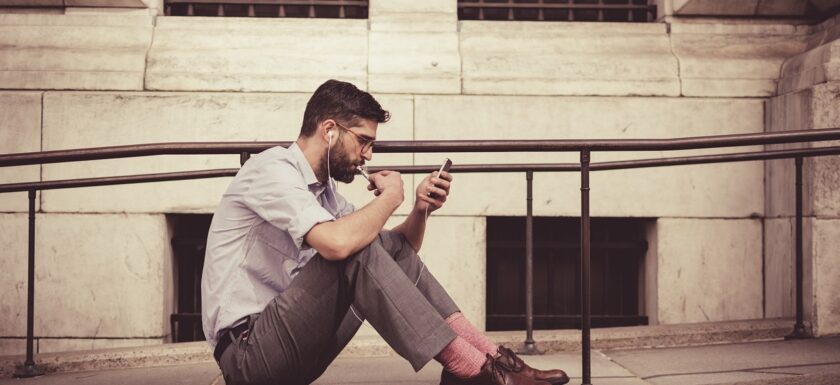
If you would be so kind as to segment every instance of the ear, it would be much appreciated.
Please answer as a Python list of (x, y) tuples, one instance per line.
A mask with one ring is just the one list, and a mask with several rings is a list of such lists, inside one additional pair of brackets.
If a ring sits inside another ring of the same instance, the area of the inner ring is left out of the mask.
[(323, 138), (328, 142), (330, 146), (333, 138), (335, 125), (331, 120), (326, 120), (321, 123), (320, 128), (322, 131)]

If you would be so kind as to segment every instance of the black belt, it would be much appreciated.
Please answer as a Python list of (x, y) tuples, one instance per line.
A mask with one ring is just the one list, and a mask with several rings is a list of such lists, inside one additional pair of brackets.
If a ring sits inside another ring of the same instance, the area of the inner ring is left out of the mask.
[(217, 362), (219, 362), (226, 348), (238, 338), (241, 334), (249, 329), (250, 323), (250, 319), (247, 319), (238, 325), (231, 328), (222, 329), (219, 333), (219, 341), (215, 347), (213, 355)]

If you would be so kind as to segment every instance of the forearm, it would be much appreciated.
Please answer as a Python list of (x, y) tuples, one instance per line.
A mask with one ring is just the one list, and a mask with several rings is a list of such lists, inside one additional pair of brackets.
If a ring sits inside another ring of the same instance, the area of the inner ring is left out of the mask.
[(307, 235), (306, 240), (314, 248), (325, 258), (331, 260), (341, 260), (357, 252), (369, 244), (376, 238), (388, 219), (400, 204), (402, 200), (394, 197), (381, 195), (360, 209), (335, 221), (322, 223), (313, 228)]
[(415, 252), (419, 252), (422, 245), (425, 233), (426, 223), (426, 217), (425, 210), (422, 211), (414, 209), (405, 220), (399, 225), (392, 229), (403, 234), (411, 245)]

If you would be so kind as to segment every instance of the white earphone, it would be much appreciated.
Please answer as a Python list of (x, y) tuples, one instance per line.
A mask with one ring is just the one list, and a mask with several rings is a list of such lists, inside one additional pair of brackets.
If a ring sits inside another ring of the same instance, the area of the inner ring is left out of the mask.
[[(330, 163), (329, 158), (330, 160), (331, 143), (333, 135), (333, 131), (329, 129), (328, 134), (328, 138), (327, 161), (327, 169), (328, 173), (327, 178), (327, 182), (332, 188), (335, 192), (335, 186), (333, 181), (331, 177), (330, 167)], [(337, 208), (337, 202), (335, 197), (333, 197), (333, 203)]]

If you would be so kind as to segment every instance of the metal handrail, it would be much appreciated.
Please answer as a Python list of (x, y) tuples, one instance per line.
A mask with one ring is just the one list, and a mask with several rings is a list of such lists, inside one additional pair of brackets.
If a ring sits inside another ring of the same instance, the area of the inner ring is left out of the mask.
[[(782, 159), (806, 156), (819, 156), (840, 155), (840, 146), (833, 146), (805, 149), (781, 150), (737, 153), (646, 159), (600, 162), (590, 164), (590, 171), (601, 171), (672, 166)], [(34, 190), (46, 190), (128, 184), (185, 180), (235, 176), (239, 169), (235, 168), (218, 169), (172, 172), (108, 177), (88, 178), (0, 184), (0, 193), (15, 192)], [(580, 163), (544, 163), (542, 164), (479, 164), (453, 165), (450, 171), (460, 173), (534, 172), (570, 172), (581, 171)], [(408, 165), (404, 166), (369, 166), (369, 172), (391, 170), (406, 174), (419, 174), (437, 171), (440, 166), (430, 165)]]
[[(498, 152), (561, 152), (598, 151), (665, 151), (791, 143), (830, 140), (840, 140), (840, 128), (727, 135), (666, 139), (616, 139), (528, 140), (485, 140), (401, 141), (384, 141), (376, 143), (376, 153)], [(289, 146), (291, 142), (190, 142), (131, 145), (21, 153), (0, 155), (0, 167), (106, 159), (162, 155), (188, 155), (256, 153), (275, 146)]]
[[(581, 171), (581, 214), (582, 376), (583, 384), (591, 384), (590, 348), (590, 254), (589, 175), (591, 171), (789, 158), (796, 158), (796, 281), (797, 318), (791, 338), (803, 338), (810, 337), (804, 327), (802, 297), (803, 274), (802, 177), (803, 157), (840, 154), (840, 146), (789, 150), (766, 151), (590, 163), (591, 151), (663, 151), (808, 142), (840, 139), (840, 128), (829, 129), (668, 139), (582, 140), (460, 141), (383, 142), (377, 145), (377, 152), (388, 153), (427, 152), (545, 152), (575, 151), (580, 153), (580, 163), (535, 164), (459, 165), (452, 168), (452, 172), (526, 172), (527, 190), (527, 232), (532, 230), (532, 173), (539, 171)], [(243, 164), (250, 152), (257, 152), (276, 145), (289, 145), (291, 142), (234, 142), (230, 143), (166, 143), (52, 151), (0, 155), (0, 167), (158, 155), (209, 154), (239, 154)], [(38, 190), (234, 176), (239, 169), (217, 169), (196, 171), (6, 184), (0, 185), (0, 192), (28, 191), (29, 207), (29, 247), (26, 362), (17, 377), (30, 377), (44, 373), (35, 365), (33, 354), (35, 197)], [(526, 272), (526, 316), (527, 334), (525, 345), (525, 352), (537, 352), (533, 336), (533, 281), (531, 272)], [(424, 173), (436, 170), (436, 166), (398, 166), (389, 168), (406, 173)], [(526, 239), (526, 266), (533, 268), (532, 239), (529, 232)], [(371, 167), (372, 171), (383, 169)]]

